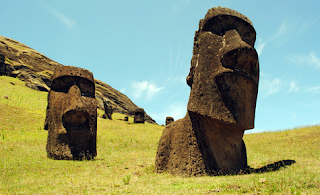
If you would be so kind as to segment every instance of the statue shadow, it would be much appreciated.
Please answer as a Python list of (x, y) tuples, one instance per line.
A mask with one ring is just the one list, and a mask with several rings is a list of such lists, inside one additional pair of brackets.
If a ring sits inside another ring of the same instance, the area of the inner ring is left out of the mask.
[(297, 162), (294, 160), (280, 160), (282, 161), (275, 162), (271, 164), (264, 166), (260, 168), (250, 168), (250, 167), (243, 172), (242, 173), (240, 172), (239, 174), (245, 174), (258, 173), (262, 173), (278, 171), (279, 169), (284, 168), (293, 164)]

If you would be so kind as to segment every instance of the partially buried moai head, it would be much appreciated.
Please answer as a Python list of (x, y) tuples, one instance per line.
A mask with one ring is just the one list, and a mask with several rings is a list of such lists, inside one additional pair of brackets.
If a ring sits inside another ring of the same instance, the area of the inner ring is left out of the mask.
[(55, 69), (55, 71), (51, 79), (51, 89), (48, 94), (48, 99), (47, 114), (44, 128), (48, 130), (47, 148), (46, 146), (48, 157), (55, 159), (71, 159), (75, 160), (90, 159), (96, 156), (97, 116), (97, 103), (95, 97), (95, 87), (93, 75), (90, 71), (81, 68), (69, 66), (63, 66)]
[(166, 117), (166, 126), (173, 122), (174, 122), (174, 118), (172, 117)]
[(242, 14), (228, 8), (216, 7), (209, 10), (204, 19), (199, 22), (199, 30), (195, 33), (193, 55), (191, 62), (190, 74), (187, 77), (187, 82), (191, 89), (187, 110), (223, 123), (228, 124), (240, 129), (252, 129), (254, 125), (255, 108), (258, 88), (259, 70), (258, 54), (254, 48), (256, 33), (250, 20)]
[(102, 117), (102, 118), (107, 119), (113, 120), (112, 119), (113, 109), (111, 104), (110, 101), (106, 100), (103, 100), (103, 101), (105, 112)]
[(144, 109), (142, 108), (137, 108), (134, 112), (134, 123), (143, 123), (145, 122), (144, 113)]

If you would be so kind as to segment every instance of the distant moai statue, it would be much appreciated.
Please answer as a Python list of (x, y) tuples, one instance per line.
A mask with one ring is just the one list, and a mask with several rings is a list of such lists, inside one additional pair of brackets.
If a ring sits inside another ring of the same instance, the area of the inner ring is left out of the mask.
[(125, 116), (124, 119), (124, 121), (128, 121), (128, 116)]
[(134, 123), (145, 123), (144, 113), (144, 109), (142, 108), (137, 108), (134, 112)]
[(172, 117), (166, 117), (166, 126), (173, 122), (174, 122), (174, 118)]
[(103, 101), (105, 112), (102, 117), (102, 118), (107, 119), (108, 119), (112, 120), (113, 109), (111, 104), (110, 101), (104, 100)]
[(234, 174), (247, 168), (246, 148), (242, 138), (245, 130), (254, 128), (254, 121), (259, 75), (259, 68), (258, 55), (254, 47), (256, 33), (250, 20), (245, 16), (229, 8), (215, 7), (209, 10), (204, 18), (199, 23), (199, 30), (195, 33), (193, 53), (190, 71), (187, 77), (187, 84), (191, 87), (186, 116), (166, 127), (160, 139), (156, 156), (155, 169), (158, 173), (167, 172), (180, 175), (205, 175)]
[(2, 75), (6, 75), (6, 69), (5, 60), (5, 56), (1, 54), (0, 55), (0, 77)]
[(48, 94), (48, 101), (45, 124), (44, 126), (47, 131), (48, 129), (48, 136), (46, 150), (49, 158), (58, 159), (75, 160), (92, 159), (97, 155), (96, 148), (97, 126), (97, 102), (95, 98), (95, 87), (93, 75), (90, 71), (81, 68), (69, 66), (62, 66), (56, 68), (51, 78), (51, 89)]

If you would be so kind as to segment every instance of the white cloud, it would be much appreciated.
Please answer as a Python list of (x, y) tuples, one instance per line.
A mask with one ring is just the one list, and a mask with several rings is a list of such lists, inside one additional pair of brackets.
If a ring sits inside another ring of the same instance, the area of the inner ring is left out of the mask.
[(288, 30), (293, 27), (293, 23), (289, 24), (288, 22), (284, 21), (283, 21), (280, 28), (275, 34), (273, 37), (273, 39), (276, 39), (286, 34), (287, 32), (288, 34)]
[(298, 87), (296, 82), (294, 81), (293, 81), (290, 83), (290, 87), (289, 92), (296, 91), (300, 90), (299, 89), (299, 87)]
[(282, 79), (276, 78), (272, 80), (264, 78), (263, 80), (263, 77), (260, 81), (259, 88), (259, 93), (262, 98), (278, 92), (279, 91), (280, 91), (282, 84)]
[(300, 55), (302, 54), (296, 55), (291, 55), (288, 57), (289, 61), (290, 61), (297, 65), (306, 65), (313, 66), (317, 68), (320, 68), (320, 59), (314, 51), (311, 51), (310, 54), (306, 55)]
[(159, 113), (150, 113), (150, 117), (151, 115), (153, 119), (154, 119), (159, 123), (165, 123), (165, 118), (169, 116), (174, 118), (175, 121), (180, 119), (184, 117), (186, 115), (187, 109), (187, 105), (180, 103), (175, 103), (177, 104), (172, 104), (166, 107), (165, 107), (163, 111)]
[(75, 27), (76, 23), (77, 22), (69, 18), (62, 13), (51, 6), (47, 5), (44, 5), (45, 8), (59, 20), (69, 29), (71, 29)]
[(158, 87), (154, 84), (152, 84), (146, 81), (141, 82), (133, 81), (131, 82), (131, 86), (133, 90), (132, 94), (135, 99), (138, 99), (144, 97), (148, 100), (152, 99), (154, 96), (155, 95), (160, 92), (160, 91), (164, 89), (164, 87)]
[(163, 87), (157, 87), (156, 85), (152, 84), (149, 83), (146, 90), (147, 98), (146, 96), (147, 100), (152, 99), (154, 95), (161, 91), (161, 90), (165, 88)]
[(308, 91), (315, 93), (320, 93), (320, 87), (311, 87), (313, 88), (309, 88)]
[(178, 11), (182, 9), (184, 7), (188, 5), (191, 1), (192, 0), (180, 0), (179, 2), (174, 5), (173, 6), (173, 10), (177, 12)]
[(265, 42), (262, 42), (261, 39), (262, 38), (258, 39), (258, 44), (256, 48), (259, 55), (261, 55), (262, 52), (267, 43), (272, 43), (277, 45), (281, 45), (290, 40), (291, 41), (295, 39), (299, 36), (305, 34), (305, 32), (319, 21), (320, 17), (317, 18), (316, 18), (298, 19), (299, 20), (291, 19), (292, 20), (285, 19), (283, 20), (279, 29), (275, 31), (275, 33), (268, 37)]
[(256, 47), (256, 49), (259, 57), (261, 55), (264, 48), (266, 44), (266, 42), (262, 43), (263, 42), (259, 43)]

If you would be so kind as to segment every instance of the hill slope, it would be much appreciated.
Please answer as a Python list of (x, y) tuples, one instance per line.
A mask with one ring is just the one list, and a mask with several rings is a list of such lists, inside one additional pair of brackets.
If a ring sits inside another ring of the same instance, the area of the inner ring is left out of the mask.
[[(46, 91), (50, 90), (51, 85), (50, 78), (53, 73), (55, 68), (62, 65), (48, 58), (42, 54), (23, 44), (11, 39), (1, 36), (0, 37), (0, 55), (2, 55), (2, 60), (0, 56), (0, 75), (4, 74), (5, 75), (13, 77), (16, 77), (25, 82), (27, 86), (33, 89), (42, 91)], [(109, 100), (113, 107), (116, 112), (125, 114), (133, 116), (134, 110), (139, 107), (133, 103), (127, 96), (118, 91), (107, 84), (99, 80), (95, 80), (96, 90), (96, 97), (98, 101), (98, 107), (103, 109), (103, 100)], [(154, 120), (150, 116), (146, 115), (145, 120), (150, 123), (156, 124)]]
[[(115, 113), (114, 120), (106, 120), (98, 117), (97, 146), (98, 156), (92, 161), (81, 161), (53, 160), (47, 158), (45, 148), (47, 136), (47, 131), (43, 130), (47, 101), (47, 93), (36, 91), (26, 87), (19, 79), (0, 75), (0, 194), (185, 194), (239, 194), (243, 193), (252, 194), (318, 194), (320, 190), (320, 126), (309, 127), (285, 131), (245, 135), (244, 139), (247, 149), (249, 167), (256, 169), (267, 166), (282, 160), (293, 160), (297, 163), (275, 170), (266, 170), (265, 172), (231, 176), (201, 177), (182, 178), (173, 176), (169, 174), (157, 174), (153, 172), (157, 145), (164, 127), (152, 124), (132, 124), (133, 118), (129, 116), (129, 123), (116, 119), (123, 119), (124, 115)], [(99, 108), (98, 113), (103, 113)]]

